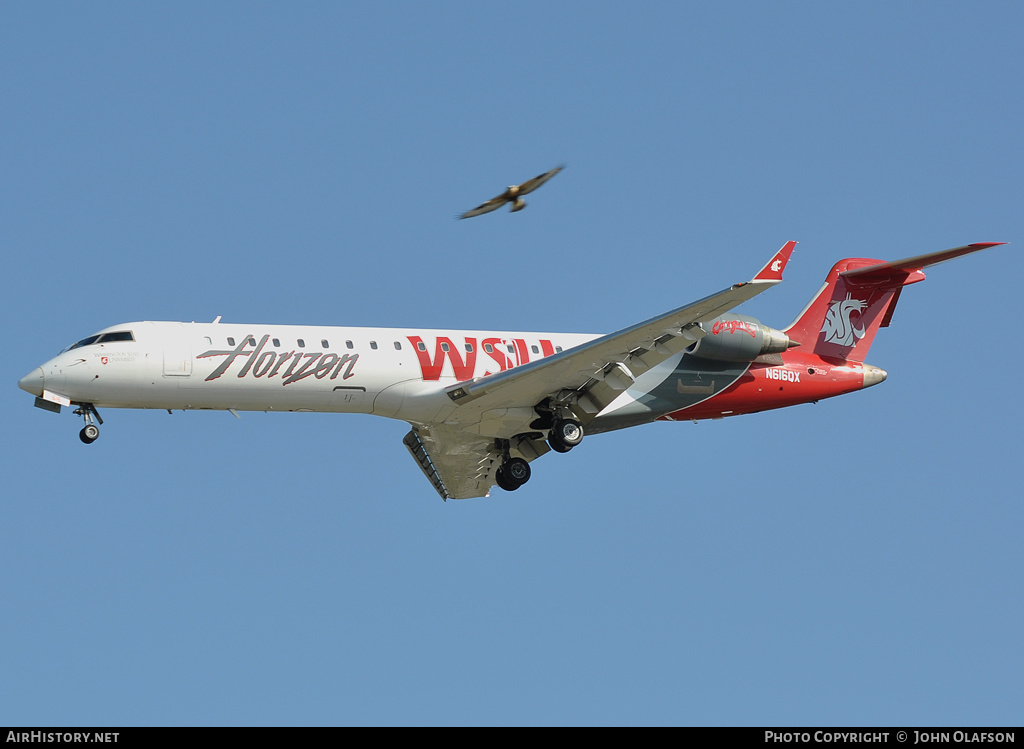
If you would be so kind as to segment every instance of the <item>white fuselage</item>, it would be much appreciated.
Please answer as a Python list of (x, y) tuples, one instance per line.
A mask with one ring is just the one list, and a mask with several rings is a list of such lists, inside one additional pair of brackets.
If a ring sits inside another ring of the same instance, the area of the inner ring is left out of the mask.
[(597, 337), (592, 335), (436, 330), (210, 323), (136, 322), (112, 326), (95, 335), (131, 332), (131, 340), (83, 342), (53, 358), (37, 371), (43, 391), (100, 408), (200, 409), (369, 413), (412, 421), (435, 419), (452, 404), (442, 391), (454, 383), (492, 374), (533, 361)]

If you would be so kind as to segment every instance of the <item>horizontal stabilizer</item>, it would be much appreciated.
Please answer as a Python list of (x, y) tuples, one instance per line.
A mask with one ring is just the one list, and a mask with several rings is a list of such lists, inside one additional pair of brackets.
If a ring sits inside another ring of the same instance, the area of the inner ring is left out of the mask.
[(923, 269), (961, 256), (1003, 244), (1002, 242), (976, 243), (947, 250), (926, 254), (900, 260), (875, 264), (843, 271), (840, 275), (858, 284), (869, 283), (874, 284), (891, 282), (895, 285), (903, 285), (902, 277)]

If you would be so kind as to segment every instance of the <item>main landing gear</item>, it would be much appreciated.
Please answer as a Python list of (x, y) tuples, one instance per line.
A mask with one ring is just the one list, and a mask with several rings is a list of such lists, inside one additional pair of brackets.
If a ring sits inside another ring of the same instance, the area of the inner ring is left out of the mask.
[(582, 426), (578, 421), (570, 418), (556, 420), (549, 431), (548, 444), (552, 450), (561, 453), (566, 453), (582, 441), (584, 434)]
[(525, 459), (517, 457), (507, 457), (496, 471), (495, 478), (497, 485), (502, 489), (508, 491), (514, 491), (526, 483), (532, 474), (529, 464)]
[[(504, 491), (515, 491), (531, 478), (531, 469), (528, 461), (521, 457), (511, 457), (510, 452), (510, 445), (508, 441), (499, 440), (497, 446), (503, 454), (502, 462), (495, 474), (495, 483)], [(566, 453), (581, 442), (584, 436), (583, 426), (575, 418), (555, 418), (548, 431), (547, 443), (552, 450), (561, 453)], [(520, 442), (520, 450), (525, 449)], [(536, 434), (539, 439), (542, 434)]]
[(79, 433), (80, 440), (86, 444), (90, 444), (98, 438), (99, 434), (99, 430), (98, 426), (94, 421), (94, 417), (98, 424), (102, 426), (103, 421), (95, 407), (89, 403), (83, 403), (72, 413), (84, 417), (85, 425)]

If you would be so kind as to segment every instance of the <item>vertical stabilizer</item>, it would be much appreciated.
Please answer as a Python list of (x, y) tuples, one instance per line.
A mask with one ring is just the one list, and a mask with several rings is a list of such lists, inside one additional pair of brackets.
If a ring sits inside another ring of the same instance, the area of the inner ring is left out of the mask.
[(843, 275), (844, 271), (877, 264), (874, 260), (849, 258), (840, 261), (832, 268), (825, 284), (801, 315), (785, 332), (802, 346), (804, 351), (810, 350), (822, 357), (863, 362), (878, 329), (887, 324), (903, 283), (894, 286), (889, 282), (882, 284), (855, 284)]
[(832, 268), (823, 287), (792, 325), (784, 331), (793, 340), (822, 357), (859, 362), (863, 362), (878, 328), (888, 326), (903, 287), (924, 280), (923, 268), (1002, 243), (979, 243), (891, 262), (859, 258), (842, 259)]

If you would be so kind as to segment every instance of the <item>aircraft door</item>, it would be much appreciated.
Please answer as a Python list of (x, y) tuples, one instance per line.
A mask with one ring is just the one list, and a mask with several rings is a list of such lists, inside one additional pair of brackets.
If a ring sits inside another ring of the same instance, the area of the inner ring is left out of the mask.
[(172, 323), (163, 332), (163, 373), (165, 377), (186, 377), (192, 374), (192, 359), (191, 346), (184, 327), (181, 323)]

